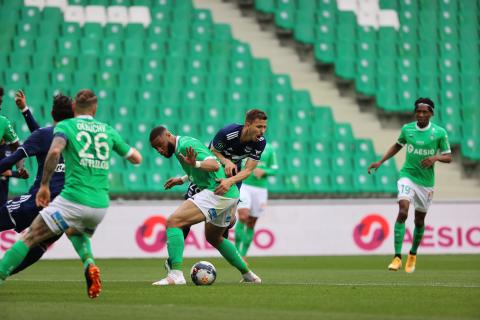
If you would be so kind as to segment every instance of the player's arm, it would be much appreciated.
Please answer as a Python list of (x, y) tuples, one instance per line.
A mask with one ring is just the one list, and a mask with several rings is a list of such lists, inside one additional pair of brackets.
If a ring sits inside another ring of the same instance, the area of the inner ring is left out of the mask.
[[(10, 171), (13, 166), (14, 165), (25, 158), (26, 156), (24, 149), (20, 148), (19, 148), (12, 154), (10, 156), (6, 157), (0, 161), (0, 172), (5, 173), (3, 172)], [(10, 176), (14, 177), (23, 178), (28, 178), (28, 172), (23, 168), (18, 168), (18, 171), (12, 171)], [(25, 177), (25, 173), (27, 176)]]
[(253, 173), (257, 178), (261, 178), (265, 176), (276, 175), (279, 169), (279, 168), (275, 151), (271, 149), (267, 160), (266, 163), (267, 164), (265, 168), (255, 168)]
[(252, 173), (255, 169), (258, 163), (258, 161), (252, 159), (248, 159), (246, 163), (244, 168), (234, 176), (230, 177), (226, 179), (222, 179), (216, 188), (214, 192), (218, 195), (222, 195), (228, 191), (232, 185), (244, 180), (252, 174)]
[(386, 161), (398, 153), (403, 147), (402, 145), (397, 142), (388, 149), (387, 151), (379, 161), (371, 163), (368, 168), (368, 173), (370, 174), (372, 169), (377, 169)]
[(225, 172), (228, 178), (229, 177), (233, 176), (238, 173), (237, 172), (237, 166), (229, 159), (224, 156), (221, 152), (217, 150), (212, 146), (210, 150), (211, 150), (218, 159), (220, 162), (224, 167)]
[(37, 206), (45, 207), (49, 205), (50, 199), (50, 191), (49, 186), (50, 180), (57, 166), (62, 152), (67, 145), (67, 141), (66, 137), (62, 134), (55, 135), (47, 155), (44, 166), (42, 179), (41, 181), (40, 188), (36, 196), (36, 202)]
[(131, 163), (134, 164), (140, 164), (142, 161), (142, 157), (139, 151), (132, 147), (125, 158), (127, 160)]
[(215, 172), (219, 170), (220, 166), (216, 159), (212, 157), (213, 158), (208, 158), (208, 157), (201, 161), (197, 160), (198, 153), (191, 147), (187, 147), (185, 150), (185, 154), (184, 156), (181, 152), (179, 155), (182, 161), (186, 164), (204, 171), (211, 172)]
[(33, 132), (39, 128), (40, 128), (39, 124), (36, 121), (26, 103), (26, 97), (22, 90), (20, 90), (16, 92), (15, 98), (15, 102), (18, 108), (21, 112), (23, 116), (30, 131), (31, 132)]

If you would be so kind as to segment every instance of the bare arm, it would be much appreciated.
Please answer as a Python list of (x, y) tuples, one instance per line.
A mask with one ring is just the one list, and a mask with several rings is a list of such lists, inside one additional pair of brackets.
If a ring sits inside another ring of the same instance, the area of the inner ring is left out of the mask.
[(43, 207), (47, 207), (50, 201), (50, 194), (49, 183), (59, 161), (61, 153), (65, 147), (67, 142), (65, 138), (59, 136), (55, 136), (53, 140), (48, 153), (45, 161), (43, 174), (41, 182), (40, 187), (36, 195), (35, 201), (37, 206)]
[(203, 171), (212, 172), (218, 171), (220, 167), (216, 159), (210, 158), (211, 159), (206, 159), (202, 161), (197, 161), (196, 158), (198, 154), (198, 153), (194, 151), (192, 147), (187, 147), (186, 150), (186, 155), (184, 156), (183, 154), (179, 154), (179, 156), (182, 160), (182, 161), (191, 166), (203, 170)]
[(133, 148), (131, 153), (126, 159), (133, 164), (140, 164), (142, 161), (142, 156), (139, 152), (139, 151)]
[(422, 161), (422, 165), (425, 169), (426, 168), (433, 166), (436, 161), (438, 161), (444, 163), (450, 163), (452, 160), (452, 155), (451, 153), (447, 153), (445, 154), (441, 154), (430, 157), (427, 158)]
[(43, 174), (41, 182), (41, 185), (48, 186), (51, 178), (57, 166), (60, 157), (62, 152), (66, 145), (66, 140), (62, 137), (56, 136), (53, 140), (49, 150), (45, 161)]
[(221, 152), (217, 150), (216, 150), (212, 145), (211, 150), (214, 154), (219, 160), (221, 164), (225, 167), (225, 172), (227, 176), (227, 177), (231, 177), (237, 174), (237, 166), (229, 159), (224, 156)]
[(386, 161), (398, 153), (402, 148), (402, 147), (400, 144), (396, 143), (395, 144), (391, 146), (379, 161), (373, 163), (372, 162), (368, 168), (368, 172), (369, 174), (371, 173), (371, 169), (377, 169)]
[(219, 184), (216, 188), (214, 192), (218, 195), (222, 195), (226, 193), (230, 188), (232, 185), (244, 180), (245, 179), (252, 174), (253, 171), (256, 167), (258, 162), (250, 159), (248, 159), (244, 168), (238, 173), (234, 176), (232, 176), (226, 179), (222, 179)]

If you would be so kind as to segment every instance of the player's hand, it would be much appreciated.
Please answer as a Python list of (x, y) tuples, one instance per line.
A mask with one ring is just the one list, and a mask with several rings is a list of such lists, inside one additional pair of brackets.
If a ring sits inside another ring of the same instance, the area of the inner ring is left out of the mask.
[(24, 168), (19, 168), (21, 169), (17, 169), (18, 174), (18, 178), (24, 179), (28, 179), (29, 177), (29, 172)]
[(373, 173), (374, 172), (370, 170), (374, 169), (376, 171), (381, 165), (381, 163), (379, 162), (373, 162), (375, 163), (371, 163), (368, 168), (368, 174), (369, 174)]
[(13, 174), (12, 170), (7, 170), (0, 175), (6, 177), (11, 177)]
[(258, 179), (262, 178), (265, 174), (265, 171), (263, 169), (259, 168), (255, 168), (253, 171), (253, 175)]
[(218, 186), (215, 188), (214, 193), (217, 195), (221, 196), (223, 195), (229, 190), (233, 183), (228, 179), (221, 179), (219, 182)]
[(423, 160), (422, 160), (421, 164), (423, 168), (427, 168), (432, 167), (437, 160), (437, 157), (435, 156), (431, 156), (433, 157), (429, 157)]
[(183, 183), (182, 179), (180, 178), (169, 178), (164, 185), (164, 188), (167, 190), (177, 185), (182, 185)]
[(15, 95), (15, 102), (19, 110), (22, 111), (26, 106), (26, 99), (25, 95), (22, 90), (18, 90)]
[(37, 207), (47, 207), (50, 202), (50, 191), (48, 186), (41, 185), (36, 195), (36, 199), (35, 199)]
[(227, 177), (231, 177), (237, 174), (237, 167), (231, 160), (227, 159), (225, 159), (225, 166), (224, 170)]
[(198, 154), (198, 153), (194, 151), (192, 147), (187, 147), (186, 150), (186, 154), (185, 156), (180, 153), (179, 155), (182, 160), (182, 161), (191, 166), (194, 167), (196, 162), (196, 158)]

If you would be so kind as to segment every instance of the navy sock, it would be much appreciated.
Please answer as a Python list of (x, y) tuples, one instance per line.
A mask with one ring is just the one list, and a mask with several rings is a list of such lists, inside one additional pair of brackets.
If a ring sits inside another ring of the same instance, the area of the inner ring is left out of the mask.
[(12, 221), (8, 212), (8, 211), (4, 205), (1, 209), (0, 207), (0, 231), (10, 230), (15, 228), (15, 224)]
[(14, 274), (19, 272), (27, 268), (39, 260), (47, 250), (49, 245), (53, 243), (58, 240), (61, 236), (61, 235), (48, 239), (46, 242), (31, 248), (30, 249), (27, 255), (24, 259), (19, 266), (12, 271), (11, 274)]

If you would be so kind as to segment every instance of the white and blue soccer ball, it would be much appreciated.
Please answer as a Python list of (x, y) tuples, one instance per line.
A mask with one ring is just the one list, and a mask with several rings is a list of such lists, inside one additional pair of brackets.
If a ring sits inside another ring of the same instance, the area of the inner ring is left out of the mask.
[(216, 278), (216, 270), (213, 264), (207, 261), (199, 261), (192, 266), (191, 271), (191, 276), (192, 282), (196, 285), (209, 285), (213, 284)]

